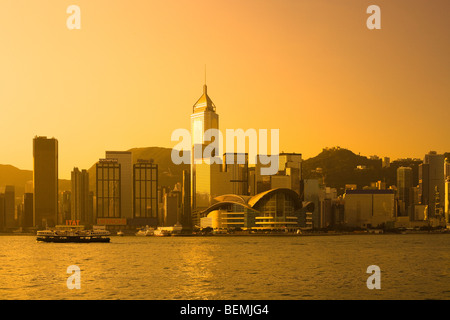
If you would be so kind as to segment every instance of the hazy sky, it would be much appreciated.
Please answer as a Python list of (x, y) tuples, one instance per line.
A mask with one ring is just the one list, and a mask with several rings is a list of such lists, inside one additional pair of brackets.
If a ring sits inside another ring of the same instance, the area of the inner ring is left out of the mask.
[[(253, 128), (280, 129), (280, 151), (302, 153), (305, 159), (317, 155), (324, 147), (341, 146), (363, 155), (399, 157), (421, 157), (430, 150), (441, 152), (450, 151), (448, 119), (450, 115), (450, 1), (364, 0), (114, 0), (0, 0), (0, 164), (13, 164), (22, 169), (32, 169), (32, 138), (37, 135), (55, 137), (59, 142), (60, 178), (69, 178), (73, 167), (88, 168), (105, 155), (105, 151), (153, 146), (172, 147), (177, 143), (170, 141), (172, 130), (179, 128), (189, 129), (192, 106), (201, 95), (206, 64), (208, 92), (217, 107), (221, 129)], [(73, 4), (81, 7), (81, 30), (69, 30), (66, 25), (68, 6)], [(366, 25), (368, 6), (373, 4), (381, 7), (381, 30), (369, 30)]]

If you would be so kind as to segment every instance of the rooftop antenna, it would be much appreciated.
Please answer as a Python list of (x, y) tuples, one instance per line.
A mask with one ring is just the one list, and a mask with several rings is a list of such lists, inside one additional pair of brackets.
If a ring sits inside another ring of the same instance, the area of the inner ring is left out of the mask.
[(206, 78), (206, 65), (205, 63), (204, 76), (204, 92), (206, 95), (207, 91)]

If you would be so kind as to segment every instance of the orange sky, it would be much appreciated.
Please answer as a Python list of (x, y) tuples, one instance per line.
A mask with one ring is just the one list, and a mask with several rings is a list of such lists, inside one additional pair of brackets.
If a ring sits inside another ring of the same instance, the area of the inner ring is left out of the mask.
[[(32, 169), (32, 140), (35, 135), (55, 136), (59, 141), (60, 178), (69, 178), (73, 167), (88, 168), (104, 155), (106, 150), (125, 150), (135, 147), (159, 146), (172, 147), (177, 144), (169, 140), (175, 128), (189, 128), (192, 106), (201, 94), (206, 63), (208, 92), (217, 107), (221, 129), (251, 128), (280, 129), (280, 151), (302, 153), (305, 158), (317, 155), (323, 147), (342, 146), (360, 154), (396, 157), (421, 157), (430, 150), (441, 152), (450, 151), (448, 127), (450, 92), (450, 1), (374, 0), (174, 0), (143, 1), (107, 0), (1, 0), (0, 5), (0, 107), (1, 113), (0, 164), (12, 164), (23, 169)], [(81, 30), (68, 30), (66, 8), (73, 3), (81, 7)], [(366, 8), (373, 3), (381, 7), (381, 30), (368, 30)]]

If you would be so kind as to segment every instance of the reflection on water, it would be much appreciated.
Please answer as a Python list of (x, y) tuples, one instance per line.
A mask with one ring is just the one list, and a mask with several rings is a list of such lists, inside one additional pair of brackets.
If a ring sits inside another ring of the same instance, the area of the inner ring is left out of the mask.
[[(70, 244), (38, 243), (33, 236), (0, 236), (0, 298), (6, 299), (240, 299), (450, 299), (450, 235), (409, 235), (365, 235), (301, 237), (269, 237), (259, 236), (237, 237), (112, 237), (111, 243)], [(369, 276), (366, 272), (368, 265), (378, 265), (381, 269), (381, 290), (367, 290), (366, 281)], [(69, 275), (66, 271), (69, 265), (78, 265), (81, 270), (81, 290), (69, 290), (65, 284)]]

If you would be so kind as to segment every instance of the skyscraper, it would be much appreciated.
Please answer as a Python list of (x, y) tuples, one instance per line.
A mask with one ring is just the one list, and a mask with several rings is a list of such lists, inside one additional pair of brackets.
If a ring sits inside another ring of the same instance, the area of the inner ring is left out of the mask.
[(72, 192), (67, 190), (60, 193), (60, 213), (62, 220), (63, 225), (65, 221), (73, 219), (71, 214), (72, 208), (71, 200), (72, 196)]
[(185, 228), (189, 229), (192, 227), (191, 218), (191, 194), (190, 171), (188, 170), (183, 170), (182, 189), (182, 214), (180, 223), (182, 224), (183, 228)]
[(34, 198), (33, 196), (34, 206), (33, 215), (34, 213), (33, 225), (38, 227), (53, 226), (57, 224), (58, 208), (58, 142), (55, 138), (47, 139), (47, 137), (35, 137), (33, 141), (33, 155), (34, 159), (33, 174)]
[(22, 218), (21, 216), (22, 223), (22, 227), (27, 228), (33, 227), (33, 193), (24, 193), (22, 203)]
[(129, 219), (133, 218), (133, 172), (132, 153), (129, 151), (106, 151), (106, 159), (116, 159), (120, 165), (120, 182), (121, 188), (120, 192), (121, 202), (121, 217), (124, 218)]
[(158, 165), (146, 160), (138, 160), (136, 164), (133, 165), (133, 204), (134, 218), (158, 218)]
[(6, 186), (4, 195), (5, 199), (4, 205), (5, 207), (4, 211), (5, 223), (5, 227), (8, 229), (12, 229), (16, 227), (17, 227), (15, 217), (16, 208), (15, 203), (15, 187), (13, 186)]
[[(218, 191), (219, 195), (223, 194), (230, 193), (238, 195), (248, 195), (249, 191), (249, 168), (248, 154), (232, 153), (226, 153), (223, 157), (223, 163), (222, 170), (223, 172), (221, 181), (219, 181), (218, 186)], [(241, 156), (246, 160), (242, 163), (238, 163), (238, 157)], [(233, 163), (227, 163), (226, 158), (230, 159), (231, 158), (233, 159)]]
[[(211, 203), (211, 178), (215, 171), (220, 171), (220, 164), (215, 164), (211, 165), (208, 159), (203, 159), (203, 152), (205, 148), (209, 143), (204, 141), (204, 134), (208, 129), (219, 129), (219, 117), (216, 111), (216, 107), (210, 98), (207, 93), (206, 83), (203, 87), (203, 94), (193, 106), (193, 112), (191, 116), (191, 134), (192, 138), (191, 165), (191, 202), (193, 219), (193, 223), (199, 223), (199, 219), (196, 215), (197, 209), (208, 207)], [(200, 163), (204, 161), (206, 163)]]
[(269, 165), (262, 165), (258, 155), (255, 173), (255, 192), (258, 193), (276, 188), (286, 188), (291, 189), (297, 192), (303, 198), (302, 186), (301, 182), (302, 178), (302, 155), (299, 153), (279, 153), (278, 158), (279, 164), (277, 173), (271, 176), (261, 175), (261, 167), (268, 167)]
[(397, 181), (398, 197), (401, 202), (400, 216), (410, 216), (411, 220), (413, 219), (412, 196), (413, 196), (412, 191), (413, 184), (412, 179), (413, 179), (412, 174), (412, 168), (408, 167), (399, 167), (397, 170)]
[(97, 218), (122, 218), (121, 211), (121, 166), (117, 159), (100, 159), (96, 166), (96, 212)]
[(0, 230), (4, 230), (5, 226), (5, 215), (4, 217), (5, 209), (5, 197), (4, 193), (0, 193)]
[(419, 179), (418, 178), (419, 186), (418, 195), (420, 203), (420, 204), (428, 206), (429, 202), (429, 197), (430, 199), (429, 190), (429, 164), (423, 163), (419, 165), (419, 169), (418, 173)]
[(444, 170), (445, 179), (449, 178), (450, 176), (450, 158), (446, 158), (445, 160), (445, 164), (443, 165), (445, 165)]
[(81, 172), (78, 168), (74, 168), (71, 174), (72, 191), (71, 196), (71, 220), (79, 220), (81, 224), (86, 224), (92, 222), (92, 208), (90, 208), (89, 193), (89, 173), (84, 168)]
[(445, 185), (444, 204), (444, 211), (445, 219), (447, 224), (450, 224), (450, 178), (449, 176), (446, 180)]
[[(445, 190), (444, 167), (444, 154), (438, 154), (434, 151), (430, 151), (429, 153), (425, 155), (424, 162), (428, 168), (428, 181), (423, 181), (424, 185), (428, 188), (428, 203), (423, 203), (428, 205), (428, 211), (429, 217), (436, 218), (436, 200), (437, 194), (443, 195)], [(443, 197), (439, 197), (438, 207), (444, 208)], [(424, 165), (424, 170), (426, 167)], [(424, 189), (424, 194), (426, 192)]]

